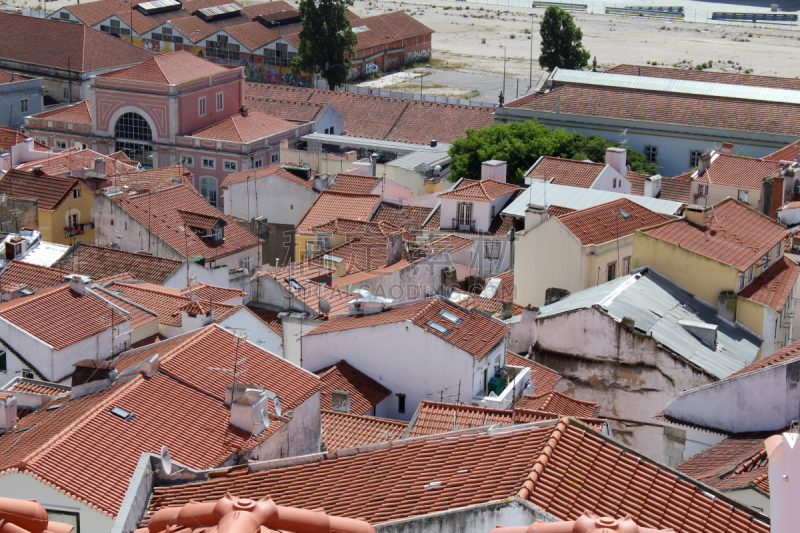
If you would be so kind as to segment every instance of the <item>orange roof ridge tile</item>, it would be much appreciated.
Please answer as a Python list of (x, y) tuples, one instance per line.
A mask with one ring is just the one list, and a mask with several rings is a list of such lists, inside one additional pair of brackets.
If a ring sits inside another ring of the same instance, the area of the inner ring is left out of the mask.
[(557, 423), (534, 465), (533, 469), (525, 481), (517, 494), (518, 497), (528, 500), (532, 492), (542, 473), (547, 466), (554, 451), (570, 422), (569, 417), (564, 417)]

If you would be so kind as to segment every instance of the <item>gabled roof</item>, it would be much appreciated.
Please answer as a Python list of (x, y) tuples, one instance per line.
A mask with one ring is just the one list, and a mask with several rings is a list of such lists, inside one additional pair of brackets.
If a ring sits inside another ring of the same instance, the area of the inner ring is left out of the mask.
[(106, 176), (112, 187), (113, 186), (126, 188), (125, 192), (130, 193), (134, 192), (138, 193), (161, 189), (174, 186), (176, 179), (189, 186), (192, 186), (191, 179), (193, 175), (187, 168), (180, 164), (176, 165), (132, 172), (123, 172)]
[[(450, 297), (451, 300), (466, 308), (474, 308), (493, 316), (502, 317), (504, 301), (497, 299), (492, 299), (483, 297), (457, 289), (455, 289)], [(512, 302), (512, 316), (520, 315), (525, 308), (518, 304)]]
[[(270, 495), (276, 503), (310, 509), (324, 508), (326, 512), (345, 517), (362, 517), (374, 525), (518, 496), (562, 520), (573, 520), (587, 510), (620, 518), (628, 514), (642, 527), (673, 528), (676, 533), (734, 531), (745, 533), (768, 533), (767, 519), (723, 494), (661, 464), (579, 422), (565, 419), (498, 429), (477, 429), (460, 434), (436, 435), (365, 447), (351, 453), (319, 454), (296, 459), (250, 464), (247, 475), (237, 471), (215, 473), (215, 478), (199, 482), (154, 488), (150, 503), (150, 512), (169, 506), (183, 505), (190, 500), (211, 502), (229, 492), (255, 500)], [(342, 476), (347, 475), (348, 491), (320, 491), (318, 487), (341, 482)]]
[(345, 236), (349, 237), (356, 238), (363, 242), (378, 242), (385, 243), (388, 236), (404, 231), (403, 229), (388, 222), (369, 222), (361, 220), (355, 220), (344, 218), (338, 218), (327, 223), (311, 228), (314, 232)]
[(322, 112), (328, 104), (307, 102), (303, 101), (290, 101), (278, 99), (265, 98), (253, 96), (246, 96), (246, 101), (248, 108), (286, 120), (305, 123), (316, 121)]
[(726, 198), (713, 206), (713, 211), (709, 208), (707, 224), (705, 228), (694, 225), (684, 218), (675, 220), (641, 231), (653, 237), (732, 266), (743, 272), (761, 258), (791, 233), (780, 224), (766, 216), (731, 198)]
[[(385, 201), (381, 201), (374, 213), (371, 219), (372, 222), (389, 222), (408, 231), (417, 231), (421, 229), (423, 224), (433, 210), (432, 208), (420, 206), (407, 206)], [(438, 230), (438, 222), (436, 226)]]
[(147, 309), (140, 305), (136, 305), (114, 293), (102, 288), (93, 289), (100, 295), (114, 304), (128, 312), (131, 322), (130, 327), (131, 331), (154, 322), (157, 327), (158, 319), (158, 314), (154, 311)]
[(205, 78), (230, 71), (217, 64), (200, 58), (183, 50), (155, 56), (135, 66), (110, 72), (100, 74), (101, 77), (150, 83), (162, 85), (179, 85), (202, 78)]
[(378, 177), (341, 173), (336, 176), (329, 190), (336, 192), (341, 192), (357, 194), (370, 194), (380, 182), (382, 178)]
[[(190, 186), (184, 184), (132, 197), (121, 194), (111, 195), (110, 199), (145, 227), (149, 227), (151, 231), (172, 247), (178, 253), (188, 258), (202, 254), (207, 260), (226, 255), (258, 245), (262, 240), (240, 226), (229, 216), (224, 214), (213, 207)], [(199, 215), (219, 219), (227, 223), (224, 230), (225, 240), (214, 242), (208, 238), (201, 238), (186, 226), (180, 211), (195, 213)]]
[(245, 305), (245, 307), (256, 316), (276, 333), (281, 336), (283, 332), (282, 323), (279, 315), (280, 311), (276, 311), (257, 306), (252, 302)]
[(760, 275), (754, 279), (752, 283), (739, 293), (739, 296), (752, 300), (770, 307), (780, 312), (784, 309), (787, 301), (793, 294), (793, 290), (800, 274), (800, 266), (783, 256)]
[(104, 159), (104, 174), (115, 174), (125, 172), (133, 172), (137, 170), (137, 164), (131, 165), (89, 149), (70, 148), (48, 158), (31, 161), (18, 166), (19, 170), (29, 171), (38, 166), (42, 166), (41, 171), (47, 174), (59, 176), (72, 171), (82, 171), (87, 168), (94, 172), (96, 159)]
[(292, 163), (281, 163), (274, 165), (228, 174), (219, 187), (226, 187), (233, 184), (273, 175), (312, 191), (314, 187), (313, 177), (320, 175), (320, 173), (308, 168), (309, 179), (306, 179), (283, 167), (292, 167)]
[(357, 415), (366, 415), (383, 400), (390, 395), (391, 391), (370, 377), (350, 365), (343, 359), (335, 364), (316, 371), (315, 373), (320, 379), (322, 384), (321, 407), (326, 410), (332, 409), (332, 394), (333, 390), (349, 392), (350, 412)]
[(16, 260), (12, 260), (0, 275), (0, 288), (4, 291), (12, 290), (17, 287), (25, 286), (31, 290), (35, 290), (43, 288), (55, 286), (64, 283), (64, 277), (70, 273), (67, 271), (35, 265), (22, 261)]
[(520, 187), (516, 185), (491, 179), (477, 180), (479, 181), (463, 179), (458, 186), (446, 192), (439, 194), (439, 198), (444, 198), (462, 200), (467, 200), (485, 202), (490, 202), (504, 195), (518, 191)]
[(320, 194), (296, 227), (296, 235), (313, 235), (312, 228), (329, 222), (338, 218), (346, 218), (367, 221), (373, 213), (380, 199), (380, 195), (339, 193), (329, 191), (325, 191)]
[[(634, 233), (638, 229), (647, 228), (671, 220), (667, 217), (654, 212), (625, 198), (563, 215), (557, 218), (584, 246), (603, 244)], [(633, 218), (627, 219), (621, 214), (620, 209)]]
[(562, 379), (562, 376), (555, 371), (510, 351), (506, 351), (506, 364), (514, 366), (523, 366), (531, 369), (531, 378), (534, 384), (534, 394), (537, 395), (552, 391), (557, 383)]
[(800, 162), (800, 139), (761, 159), (769, 161), (781, 161)]
[(46, 111), (32, 116), (32, 118), (43, 119), (56, 122), (64, 122), (74, 124), (86, 125), (91, 126), (92, 124), (91, 99), (88, 99), (72, 105), (56, 109), (52, 111)]
[[(389, 308), (379, 313), (364, 315), (343, 316), (332, 318), (306, 335), (311, 336), (405, 321), (412, 322), (420, 328), (439, 337), (473, 355), (479, 360), (486, 355), (504, 339), (509, 331), (508, 326), (477, 311), (467, 310), (444, 299), (438, 297), (432, 299)], [(456, 324), (441, 314), (443, 312), (454, 315), (460, 322)], [(445, 334), (427, 324), (434, 323), (448, 330)]]
[(589, 161), (581, 161), (548, 156), (544, 156), (527, 172), (526, 177), (539, 178), (549, 183), (584, 188), (590, 188), (605, 167), (606, 163), (597, 163)]
[(322, 429), (321, 440), (328, 452), (383, 442), (390, 442), (402, 438), (408, 426), (408, 422), (368, 416), (362, 416), (331, 411), (324, 407), (321, 413), (321, 421)]
[(128, 273), (135, 279), (159, 285), (163, 283), (183, 265), (182, 261), (151, 255), (131, 252), (89, 244), (82, 241), (77, 241), (52, 267), (87, 276), (94, 280), (99, 280), (124, 273)]
[(7, 194), (12, 196), (36, 199), (38, 203), (38, 210), (55, 211), (69, 196), (73, 189), (80, 186), (80, 181), (73, 178), (65, 178), (48, 175), (38, 175), (34, 173), (10, 168), (0, 180), (0, 194)]
[(537, 411), (545, 411), (558, 413), (563, 416), (582, 417), (591, 417), (595, 416), (596, 406), (596, 402), (582, 401), (553, 390), (548, 392), (539, 393), (535, 395), (526, 395), (518, 401), (516, 407), (523, 409)]
[(431, 250), (439, 250), (445, 248), (450, 248), (452, 253), (472, 246), (474, 242), (472, 239), (453, 234), (447, 234), (434, 239), (428, 242), (427, 245)]
[(626, 173), (625, 177), (631, 184), (631, 193), (629, 194), (640, 196), (644, 195), (644, 187), (645, 183), (650, 176), (645, 174), (635, 172), (628, 170)]
[[(10, 129), (10, 126), (0, 127), (0, 149), (4, 152), (9, 151), (11, 147), (21, 143), (29, 137), (19, 132)], [(48, 146), (38, 141), (34, 140), (33, 145), (33, 149), (37, 151), (49, 151), (50, 149)]]
[(748, 365), (724, 378), (728, 379), (768, 367), (774, 365), (786, 362), (800, 357), (800, 341), (797, 341), (763, 358)]
[(703, 172), (695, 171), (692, 175), (692, 179), (697, 182), (733, 187), (744, 189), (759, 190), (763, 179), (777, 173), (782, 169), (779, 162), (721, 153), (714, 155), (711, 164)]
[(660, 191), (658, 198), (665, 200), (673, 201), (688, 204), (692, 202), (691, 197), (691, 178), (689, 174), (685, 180), (681, 177), (669, 178), (662, 178)]
[[(254, 281), (266, 277), (271, 278), (285, 290), (286, 294), (302, 302), (313, 312), (324, 318), (348, 312), (349, 308), (349, 301), (354, 300), (354, 295), (328, 286), (317, 280), (328, 277), (335, 271), (317, 262), (313, 262), (308, 259), (279, 269), (277, 273), (257, 272), (253, 277)], [(325, 299), (331, 306), (330, 314), (322, 313), (319, 307), (320, 299)], [(290, 277), (295, 283), (289, 282)], [(297, 290), (296, 285), (302, 287)]]
[(258, 21), (253, 21), (227, 27), (225, 31), (245, 47), (251, 50), (255, 50), (279, 39), (281, 35), (277, 30), (268, 28)]
[(201, 301), (206, 302), (212, 301), (215, 302), (223, 302), (230, 299), (237, 298), (243, 298), (249, 294), (235, 288), (223, 287), (211, 285), (199, 282), (181, 290), (181, 293), (186, 296), (192, 295)]
[(189, 136), (193, 137), (241, 143), (251, 143), (257, 140), (296, 128), (298, 124), (294, 123), (256, 111), (250, 111), (245, 114), (238, 113), (209, 126), (193, 132)]
[(68, 24), (54, 20), (3, 13), (0, 16), (0, 58), (20, 62), (24, 64), (38, 65), (76, 72), (90, 72), (139, 63), (153, 57), (152, 53), (121, 40), (113, 36), (90, 27), (92, 25)]

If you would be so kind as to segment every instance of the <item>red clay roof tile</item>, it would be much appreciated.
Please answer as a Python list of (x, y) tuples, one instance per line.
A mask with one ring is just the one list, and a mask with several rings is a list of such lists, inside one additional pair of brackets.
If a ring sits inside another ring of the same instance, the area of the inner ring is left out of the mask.
[(158, 285), (164, 282), (184, 264), (180, 261), (152, 255), (129, 252), (117, 249), (92, 245), (81, 241), (77, 241), (53, 266), (70, 272), (87, 276), (95, 280), (99, 280), (127, 273), (128, 279), (135, 279)]
[(685, 80), (715, 83), (784, 89), (800, 90), (800, 81), (796, 78), (789, 78), (720, 72), (691, 69), (683, 69), (662, 67), (621, 64), (610, 69), (605, 72), (616, 74)]
[(366, 176), (342, 173), (336, 176), (329, 190), (336, 192), (340, 192), (356, 194), (370, 194), (381, 181), (381, 177)]
[[(421, 229), (424, 222), (433, 210), (432, 208), (419, 206), (407, 206), (395, 204), (390, 202), (382, 201), (371, 218), (371, 222), (389, 222), (410, 232), (417, 231)], [(437, 230), (439, 225), (437, 220), (436, 228)]]
[(781, 161), (800, 162), (800, 139), (761, 159), (769, 161)]
[(187, 168), (180, 164), (170, 166), (132, 172), (123, 172), (112, 175), (107, 175), (108, 180), (112, 186), (123, 187), (127, 187), (127, 192), (134, 192), (138, 193), (147, 192), (153, 190), (160, 190), (169, 187), (174, 186), (176, 180), (187, 185), (192, 186), (191, 179), (193, 175)]
[(329, 191), (325, 191), (320, 194), (296, 227), (296, 235), (313, 235), (312, 228), (325, 224), (339, 218), (344, 218), (368, 221), (380, 199), (380, 195), (339, 193)]
[(193, 132), (188, 136), (195, 137), (241, 143), (251, 143), (257, 140), (291, 130), (299, 126), (297, 124), (256, 111), (250, 111), (246, 115), (239, 113), (199, 130)]
[[(670, 220), (670, 218), (650, 210), (626, 198), (621, 198), (614, 201), (584, 209), (558, 217), (559, 221), (585, 246), (603, 244), (634, 233), (637, 229), (648, 228)], [(626, 219), (618, 210), (623, 211), (632, 218)]]
[(16, 260), (12, 260), (7, 266), (0, 276), (0, 289), (7, 290), (26, 285), (28, 289), (33, 290), (59, 285), (64, 283), (64, 278), (69, 272), (57, 269), (32, 264)]
[[(304, 303), (313, 312), (327, 319), (327, 315), (319, 309), (320, 299), (324, 299), (329, 303), (331, 308), (329, 316), (335, 316), (349, 311), (349, 301), (355, 299), (353, 295), (331, 287), (317, 280), (328, 277), (334, 270), (308, 259), (279, 269), (277, 273), (257, 272), (253, 278), (257, 280), (267, 275), (281, 285), (288, 295)], [(296, 290), (287, 278), (291, 278), (302, 287), (302, 290)]]
[(47, 174), (60, 176), (72, 170), (78, 171), (95, 168), (95, 160), (99, 158), (104, 160), (104, 174), (111, 174), (136, 171), (136, 164), (130, 165), (124, 162), (99, 153), (89, 149), (70, 148), (48, 158), (31, 161), (20, 165), (18, 169), (24, 171), (29, 171), (36, 167), (42, 167), (41, 171)]
[(200, 58), (186, 51), (179, 51), (155, 56), (132, 67), (100, 74), (98, 76), (122, 80), (129, 80), (164, 85), (179, 85), (202, 78), (205, 78), (230, 71), (217, 64)]
[(797, 341), (759, 360), (754, 362), (724, 378), (727, 379), (765, 368), (772, 365), (778, 364), (795, 359), (800, 357), (800, 341)]
[[(160, 324), (176, 327), (182, 327), (182, 311), (191, 314), (207, 314), (209, 308), (213, 308), (215, 312), (215, 321), (219, 322), (230, 312), (234, 310), (235, 306), (206, 300), (201, 302), (192, 302), (189, 296), (185, 296), (182, 291), (148, 283), (116, 281), (106, 287), (108, 291), (156, 313)], [(193, 307), (189, 304), (198, 304)]]
[(279, 316), (278, 316), (280, 312), (256, 306), (249, 303), (245, 307), (259, 318), (263, 322), (280, 336), (282, 336), (283, 332), (282, 323)]
[[(67, 198), (70, 192), (77, 187), (82, 187), (79, 180), (48, 175), (38, 175), (34, 173), (16, 169), (9, 169), (0, 180), (0, 194), (7, 194), (12, 196), (36, 199), (38, 203), (38, 210), (55, 211)], [(87, 188), (84, 193), (91, 194)]]
[(562, 376), (553, 370), (531, 360), (509, 351), (506, 351), (506, 363), (513, 366), (523, 366), (531, 369), (531, 377), (534, 383), (534, 395), (538, 395), (549, 392), (554, 390), (555, 385), (562, 379)]
[(337, 450), (396, 440), (402, 438), (408, 426), (408, 422), (367, 416), (362, 416), (331, 411), (323, 408), (321, 415), (322, 432), (321, 439), (325, 446), (327, 451), (332, 452)]
[(539, 393), (535, 395), (525, 395), (522, 399), (518, 401), (516, 407), (522, 409), (536, 411), (545, 411), (557, 413), (562, 416), (583, 417), (594, 417), (596, 409), (596, 403), (588, 401), (583, 401), (576, 399), (554, 390), (547, 392)]
[(780, 312), (784, 309), (787, 300), (792, 296), (794, 288), (800, 274), (800, 266), (784, 256), (760, 275), (754, 279), (752, 283), (739, 293), (740, 296), (768, 306)]
[(391, 393), (386, 387), (350, 365), (343, 360), (333, 365), (329, 366), (316, 371), (315, 374), (320, 378), (322, 385), (322, 394), (320, 402), (323, 409), (332, 409), (332, 392), (336, 390), (349, 392), (350, 412), (357, 415), (366, 415)]
[(686, 204), (692, 203), (691, 196), (691, 180), (690, 176), (686, 179), (674, 178), (662, 178), (660, 192), (658, 196), (659, 199), (674, 201)]
[(781, 170), (781, 164), (778, 162), (727, 154), (717, 154), (707, 169), (703, 173), (696, 172), (692, 173), (693, 181), (701, 183), (709, 183), (743, 189), (760, 190), (763, 179), (777, 173)]
[(605, 167), (605, 163), (598, 163), (587, 161), (572, 160), (557, 157), (545, 156), (526, 174), (526, 177), (541, 179), (549, 182), (552, 178), (556, 178), (551, 182), (558, 185), (563, 185), (584, 188), (590, 188), (591, 186)]
[[(294, 166), (289, 163), (283, 163), (260, 168), (228, 174), (220, 186), (225, 187), (237, 183), (259, 178), (266, 176), (273, 175), (295, 184), (299, 185), (307, 189), (313, 190), (314, 184), (313, 179), (305, 179), (284, 168), (286, 166)], [(321, 173), (309, 169), (309, 175), (313, 178)]]
[(446, 192), (439, 194), (439, 198), (447, 198), (451, 199), (490, 202), (501, 196), (518, 191), (520, 187), (516, 185), (491, 179), (480, 180), (478, 181), (464, 179), (458, 186)]
[(89, 99), (70, 106), (63, 107), (52, 111), (48, 111), (33, 115), (33, 118), (45, 118), (52, 121), (92, 126), (91, 100)]
[[(21, 143), (29, 137), (17, 131), (11, 130), (9, 126), (0, 127), (0, 149), (4, 152), (9, 151), (11, 147)], [(49, 151), (50, 149), (48, 146), (38, 141), (34, 140), (33, 147), (35, 151)]]

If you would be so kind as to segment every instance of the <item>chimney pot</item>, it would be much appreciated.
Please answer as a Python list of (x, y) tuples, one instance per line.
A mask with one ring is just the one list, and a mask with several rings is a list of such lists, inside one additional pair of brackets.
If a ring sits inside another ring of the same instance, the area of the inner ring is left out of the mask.
[(437, 147), (438, 143), (439, 142), (435, 139), (432, 139), (430, 143), (430, 146), (433, 147)]
[(728, 142), (724, 142), (720, 150), (721, 153), (731, 155), (733, 154), (734, 145), (732, 143)]

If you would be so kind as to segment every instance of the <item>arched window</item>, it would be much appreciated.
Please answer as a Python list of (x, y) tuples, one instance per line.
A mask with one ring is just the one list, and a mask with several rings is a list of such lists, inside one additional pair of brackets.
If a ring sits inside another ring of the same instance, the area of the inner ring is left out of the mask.
[(217, 196), (218, 180), (215, 178), (206, 176), (200, 178), (200, 190), (201, 194), (212, 206), (217, 207)]
[(121, 114), (115, 126), (116, 148), (117, 151), (121, 150), (131, 159), (140, 163), (146, 168), (153, 168), (154, 164), (154, 154), (152, 148), (149, 143), (152, 141), (152, 132), (149, 125), (145, 119), (137, 113), (131, 112)]

